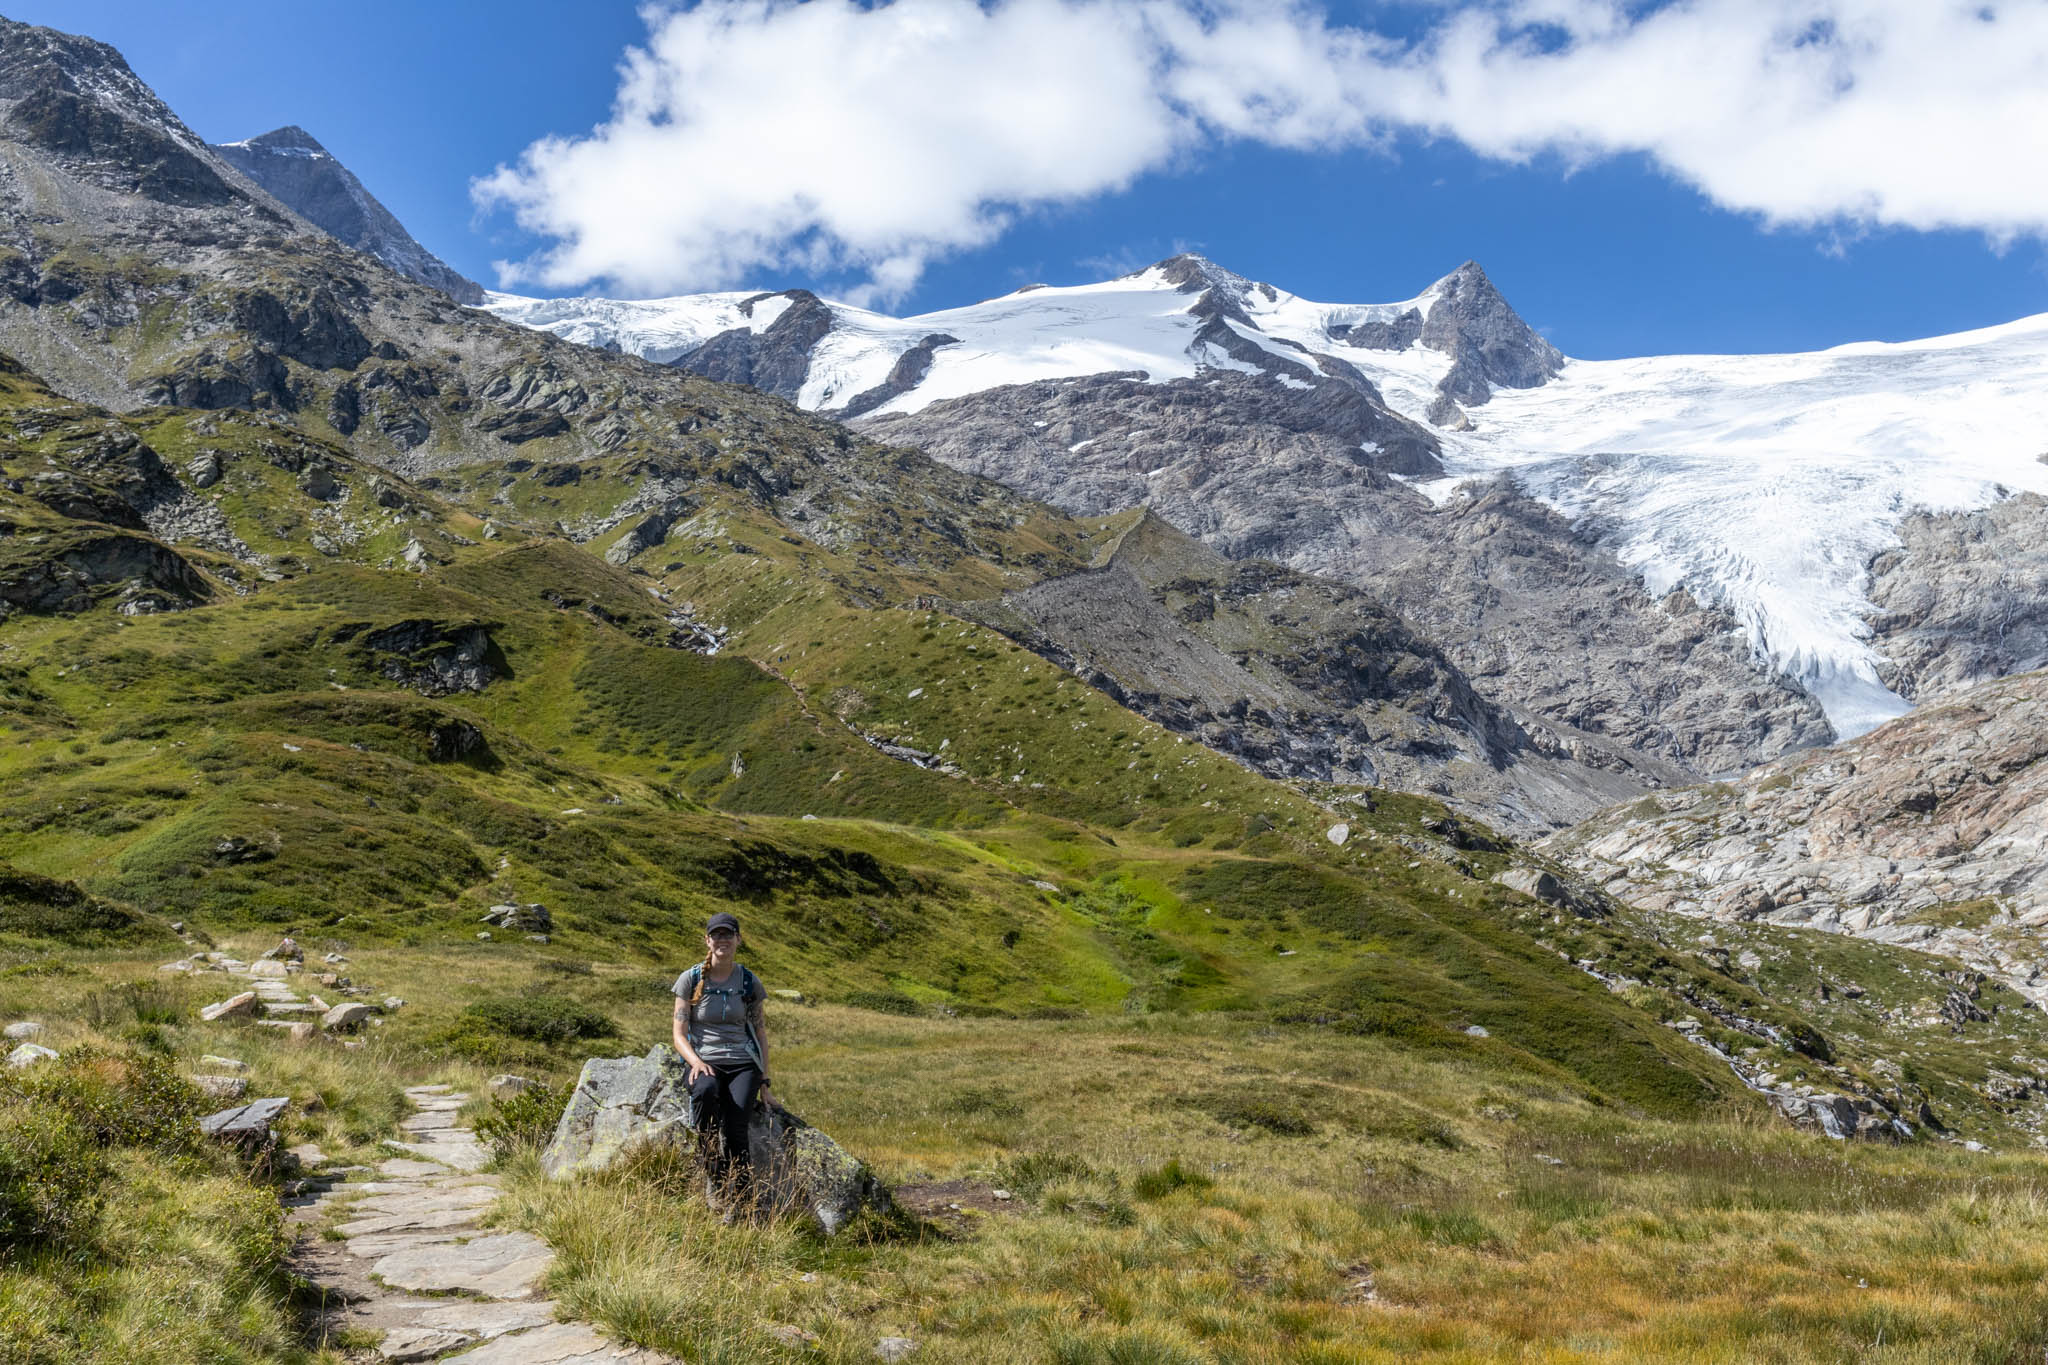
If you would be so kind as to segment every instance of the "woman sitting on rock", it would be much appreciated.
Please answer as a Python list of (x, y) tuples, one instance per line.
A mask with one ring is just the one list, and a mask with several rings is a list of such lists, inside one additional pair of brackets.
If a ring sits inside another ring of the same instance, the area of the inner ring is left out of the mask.
[(714, 1188), (726, 1196), (725, 1221), (733, 1222), (753, 1198), (749, 1122), (756, 1095), (769, 1085), (763, 1006), (765, 991), (756, 975), (735, 960), (741, 934), (736, 917), (721, 911), (707, 921), (705, 961), (682, 972), (674, 986), (673, 1044), (688, 1066), (688, 1085)]

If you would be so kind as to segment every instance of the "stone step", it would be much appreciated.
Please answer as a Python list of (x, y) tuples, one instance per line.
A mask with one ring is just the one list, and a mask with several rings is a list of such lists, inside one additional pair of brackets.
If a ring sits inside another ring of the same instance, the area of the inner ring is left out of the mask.
[(415, 1292), (440, 1293), (466, 1292), (496, 1299), (528, 1299), (556, 1257), (544, 1241), (522, 1231), (478, 1237), (463, 1243), (430, 1244), (392, 1253), (377, 1261), (371, 1273), (387, 1286)]

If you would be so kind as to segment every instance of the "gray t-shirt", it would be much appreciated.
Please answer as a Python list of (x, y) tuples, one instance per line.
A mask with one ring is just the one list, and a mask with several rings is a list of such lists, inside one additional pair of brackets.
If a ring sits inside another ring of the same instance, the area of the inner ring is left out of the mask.
[(722, 983), (706, 981), (701, 999), (693, 1006), (687, 1004), (702, 966), (690, 968), (680, 975), (671, 991), (685, 1002), (687, 1033), (692, 1046), (703, 1060), (714, 1065), (762, 1064), (747, 1019), (748, 1003), (742, 998), (747, 974), (737, 965)]

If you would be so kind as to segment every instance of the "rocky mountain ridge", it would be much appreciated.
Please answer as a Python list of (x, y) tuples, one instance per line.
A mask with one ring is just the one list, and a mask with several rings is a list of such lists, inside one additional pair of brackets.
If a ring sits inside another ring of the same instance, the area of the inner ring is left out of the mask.
[[(1469, 263), (1406, 304), (1317, 304), (1189, 256), (1097, 285), (1028, 289), (977, 304), (895, 320), (794, 292), (639, 301), (493, 299), (501, 314), (559, 333), (775, 386), (793, 400), (1087, 514), (1142, 503), (1230, 554), (1262, 556), (1398, 598), (1375, 540), (1390, 522), (1413, 529), (1454, 503), (1459, 482), (1505, 483), (1552, 515), (1546, 561), (1601, 561), (1600, 577), (1639, 584), (1641, 603), (1679, 598), (1713, 616), (1754, 663), (1715, 671), (1750, 693), (1776, 679), (1819, 705), (1825, 724), (1784, 713), (1770, 727), (1790, 743), (1867, 730), (1938, 688), (1981, 676), (1993, 657), (2022, 665), (2039, 651), (2012, 648), (2048, 607), (2038, 574), (1949, 575), (1953, 602), (1883, 587), (1917, 515), (1991, 518), (1975, 535), (1998, 535), (2008, 496), (2048, 494), (2037, 434), (2048, 421), (2048, 395), (2033, 378), (2048, 355), (2048, 317), (1918, 342), (1854, 344), (1803, 355), (1566, 360)], [(1553, 632), (1507, 615), (1436, 643), (1455, 654), (1497, 642), (1559, 674), (1575, 665), (1550, 649)], [(1670, 754), (1702, 773), (1739, 770), (1778, 751), (1737, 729), (1703, 737), (1704, 755)], [(1656, 653), (1641, 684), (1658, 697), (1700, 697), (1704, 680)], [(1584, 729), (1595, 711), (1628, 712), (1629, 687), (1606, 678), (1588, 708), (1546, 715)], [(1508, 691), (1499, 700), (1544, 713), (1537, 691)], [(2009, 537), (1979, 558), (2026, 553), (2023, 537)], [(1565, 596), (1569, 585), (1528, 579), (1531, 590)], [(1417, 529), (1420, 539), (1456, 542), (1457, 532)], [(1628, 611), (1629, 630), (1654, 632), (1639, 611)], [(1494, 570), (1473, 564), (1461, 576), (1477, 583)]]
[[(914, 593), (980, 601), (1087, 565), (1095, 531), (1007, 489), (899, 447), (885, 447), (755, 390), (777, 387), (772, 355), (732, 353), (741, 387), (563, 341), (465, 309), (308, 225), (230, 167), (163, 109), (132, 98), (96, 104), (105, 52), (19, 28), (0, 31), (0, 51), (32, 54), (59, 74), (21, 74), (22, 87), (69, 79), (84, 93), (74, 119), (123, 132), (107, 146), (184, 145), (226, 198), (193, 203), (121, 190), (70, 174), (74, 163), (42, 142), (0, 139), (0, 158), (17, 172), (0, 189), (12, 207), (11, 291), (0, 297), (0, 340), (56, 389), (125, 413), (166, 406), (244, 410), (275, 428), (281, 447), (295, 434), (500, 518), (588, 543), (612, 563), (644, 569), (687, 601), (711, 590), (737, 604), (704, 628), (743, 631), (767, 604), (734, 588), (756, 565), (791, 574), (792, 592), (874, 607)], [(1426, 461), (1429, 436), (1375, 404), (1369, 386), (1338, 374), (1307, 392), (1275, 383), (1276, 393), (1339, 406), (1364, 430), (1382, 430)], [(314, 549), (344, 558), (381, 534), (382, 512), (359, 516), (346, 479), (330, 479)], [(1566, 775), (1553, 788), (1562, 805), (1528, 814), (1552, 826), (1612, 794), (1608, 776)], [(813, 326), (803, 300), (774, 297), (745, 304), (765, 333)], [(1358, 620), (1326, 619), (1334, 649), (1380, 612), (1353, 591)], [(281, 457), (314, 479), (327, 464), (315, 453)], [(252, 568), (290, 573), (262, 547), (249, 547)], [(445, 557), (430, 534), (409, 554)]]
[(342, 163), (304, 129), (292, 125), (241, 141), (214, 145), (212, 150), (284, 205), (348, 246), (367, 252), (408, 278), (441, 290), (461, 304), (482, 304), (485, 291), (424, 248)]

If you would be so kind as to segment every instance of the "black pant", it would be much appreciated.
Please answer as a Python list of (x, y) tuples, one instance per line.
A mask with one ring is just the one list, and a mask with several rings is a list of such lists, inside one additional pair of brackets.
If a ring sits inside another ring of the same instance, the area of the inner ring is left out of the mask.
[(763, 1073), (750, 1062), (734, 1064), (714, 1064), (710, 1075), (701, 1075), (689, 1083), (699, 1132), (708, 1136), (715, 1125), (722, 1140), (707, 1154), (712, 1177), (719, 1180), (731, 1179), (735, 1185), (744, 1185), (752, 1179), (751, 1156), (748, 1132), (750, 1115)]

